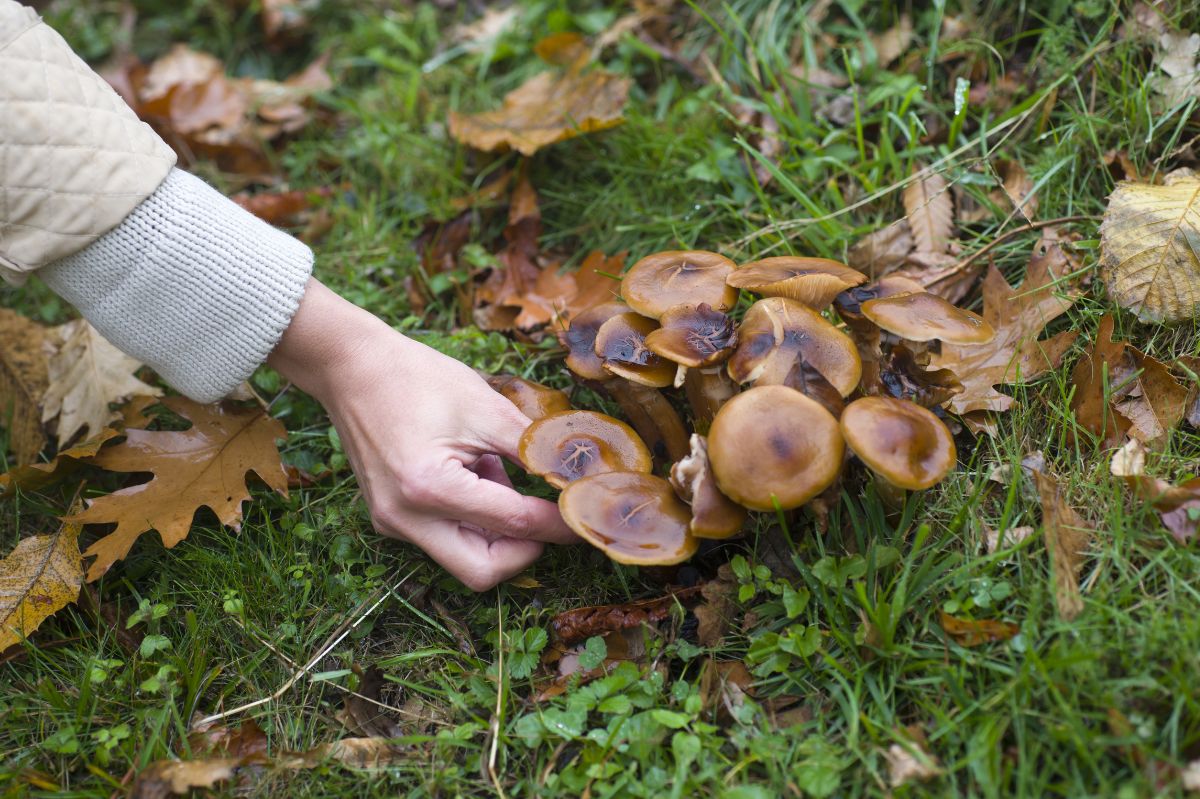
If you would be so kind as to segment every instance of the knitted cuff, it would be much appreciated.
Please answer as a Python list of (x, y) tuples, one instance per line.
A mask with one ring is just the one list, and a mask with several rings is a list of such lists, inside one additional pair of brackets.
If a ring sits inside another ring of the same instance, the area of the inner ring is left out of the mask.
[(37, 271), (50, 288), (76, 307), (112, 344), (149, 365), (177, 390), (195, 400), (206, 403), (222, 398), (253, 373), (271, 352), (297, 310), (312, 269), (313, 252), (300, 241), (249, 214), (200, 179), (174, 168), (154, 193), (135, 208), (120, 225), (80, 251)]

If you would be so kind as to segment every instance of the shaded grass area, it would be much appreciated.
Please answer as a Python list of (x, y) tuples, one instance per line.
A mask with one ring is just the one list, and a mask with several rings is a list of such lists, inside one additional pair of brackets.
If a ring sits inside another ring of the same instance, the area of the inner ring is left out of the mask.
[[(43, 628), (23, 658), (0, 666), (0, 784), (7, 795), (109, 796), (129, 771), (185, 750), (189, 719), (271, 695), (337, 631), (362, 619), (304, 681), (249, 714), (268, 732), (273, 749), (303, 749), (344, 734), (336, 716), (357, 664), (380, 664), (390, 681), (386, 701), (436, 709), (433, 721), (412, 725), (411, 758), (380, 773), (328, 769), (257, 777), (253, 790), (291, 796), (482, 795), (496, 793), (487, 769), (496, 717), (495, 766), (508, 796), (888, 796), (885, 750), (919, 724), (945, 773), (897, 795), (1059, 796), (1182, 793), (1170, 769), (1200, 757), (1198, 555), (1174, 543), (1108, 474), (1108, 455), (1073, 428), (1070, 373), (1079, 345), (1059, 371), (1012, 391), (1020, 403), (1001, 420), (997, 437), (961, 440), (961, 469), (890, 519), (872, 489), (851, 482), (821, 536), (806, 513), (760, 521), (745, 542), (702, 559), (703, 575), (735, 552), (775, 573), (746, 572), (742, 620), (716, 652), (696, 647), (681, 610), (646, 660), (661, 668), (629, 667), (544, 704), (520, 668), (525, 636), (561, 609), (661, 592), (655, 574), (619, 566), (588, 548), (552, 552), (528, 574), (541, 586), (469, 595), (415, 551), (375, 536), (349, 477), (254, 503), (240, 534), (215, 528), (202, 514), (188, 540), (169, 553), (149, 534), (98, 587), (105, 600), (147, 617), (137, 627), (168, 640), (161, 650), (128, 656), (107, 627), (73, 608)], [(809, 22), (810, 5), (743, 0), (678, 10), (675, 32), (683, 61), (705, 57), (721, 80), (689, 71), (629, 38), (604, 53), (605, 64), (636, 79), (623, 127), (544, 150), (528, 164), (543, 207), (546, 247), (574, 254), (707, 247), (743, 257), (794, 252), (840, 258), (855, 240), (903, 214), (896, 186), (919, 164), (945, 160), (945, 175), (987, 206), (997, 157), (1020, 160), (1037, 184), (1041, 218), (1101, 213), (1114, 181), (1102, 156), (1122, 148), (1147, 175), (1188, 162), (1194, 102), (1164, 109), (1153, 88), (1152, 45), (1120, 35), (1121, 15), (1104, 3), (982, 4), (965, 8), (842, 3), (825, 27)], [(239, 73), (282, 77), (317, 52), (331, 52), (339, 86), (323, 101), (340, 121), (292, 143), (278, 155), (293, 186), (350, 185), (329, 207), (336, 224), (318, 248), (318, 277), (413, 335), (480, 368), (571, 385), (549, 342), (525, 345), (459, 325), (452, 293), (443, 293), (419, 315), (409, 306), (403, 278), (422, 279), (411, 243), (431, 217), (448, 218), (451, 202), (517, 159), (473, 154), (447, 139), (446, 110), (480, 110), (542, 68), (530, 48), (540, 36), (563, 29), (598, 34), (623, 12), (604, 4), (521, 3), (517, 26), (483, 52), (456, 51), (449, 30), (469, 13), (425, 4), (316, 5), (310, 41), (281, 55), (263, 50), (254, 7), (142, 2), (133, 46), (148, 57), (175, 39), (218, 53)], [(1083, 575), (1085, 611), (1070, 624), (1057, 619), (1046, 551), (1039, 537), (985, 556), (983, 530), (1040, 524), (1038, 497), (1028, 481), (992, 482), (989, 473), (1042, 449), (1073, 503), (1099, 530)], [(707, 656), (749, 659), (759, 700), (793, 694), (807, 711), (783, 727), (755, 702), (721, 719), (700, 695)], [(290, 391), (272, 406), (291, 431), (286, 456), (295, 463), (345, 465), (324, 418), (312, 400)], [(103, 58), (119, 29), (109, 8), (52, 4), (49, 16), (90, 59)], [(1020, 624), (1013, 640), (966, 650), (946, 639), (937, 617), (942, 610)], [(18, 497), (2, 506), (5, 550), (23, 533), (52, 526), (67, 497), (52, 494)], [(1146, 328), (1121, 315), (1117, 334), (1162, 357), (1198, 352), (1194, 328)], [(765, 187), (756, 178), (758, 128), (735, 121), (738, 103), (773, 117), (782, 146)], [(914, 49), (889, 68), (877, 65), (865, 41), (911, 11)], [(1154, 473), (1181, 479), (1194, 471), (1200, 440), (1185, 427), (1151, 460)], [(471, 632), (468, 648), (438, 615), (406, 604), (404, 586), (369, 615), (363, 612), (394, 585), (425, 585)], [(1109, 306), (1099, 283), (1051, 330), (1078, 328), (1085, 343)], [(1029, 232), (995, 249), (994, 262), (1018, 282), (1039, 234)], [(4, 301), (49, 322), (70, 311), (36, 285)], [(1021, 222), (999, 210), (960, 232), (967, 253)], [(848, 75), (853, 89), (811, 90), (792, 74), (798, 64), (819, 65)], [(960, 64), (974, 64), (970, 86), (994, 89), (955, 112)], [(1074, 226), (1088, 273), (1095, 269), (1096, 224)], [(472, 240), (490, 245), (503, 223), (502, 214), (480, 215)], [(945, 42), (943, 16), (967, 20), (969, 35)], [(789, 607), (775, 593), (784, 582), (808, 600)], [(21, 776), (31, 768), (63, 788), (50, 792)], [(266, 396), (282, 388), (265, 369), (255, 380)], [(997, 87), (1014, 75), (1028, 84), (1009, 98)], [(821, 34), (832, 33), (843, 46), (819, 51)], [(827, 105), (850, 96), (835, 122)]]

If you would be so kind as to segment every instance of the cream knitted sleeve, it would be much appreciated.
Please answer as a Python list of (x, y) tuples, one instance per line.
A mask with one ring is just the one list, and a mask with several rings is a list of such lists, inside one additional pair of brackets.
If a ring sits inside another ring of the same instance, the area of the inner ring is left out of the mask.
[(251, 215), (198, 178), (175, 168), (153, 194), (136, 207), (122, 223), (82, 250), (35, 272), (48, 286), (73, 305), (115, 346), (153, 367), (172, 387), (200, 402), (214, 401), (229, 393), (267, 358), (299, 306), (313, 263), (312, 251), (298, 240)]

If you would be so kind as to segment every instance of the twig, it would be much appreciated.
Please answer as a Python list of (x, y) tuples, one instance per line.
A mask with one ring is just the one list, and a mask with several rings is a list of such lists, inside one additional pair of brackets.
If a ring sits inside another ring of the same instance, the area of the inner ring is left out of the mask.
[(487, 769), (488, 775), (492, 782), (500, 799), (507, 799), (496, 771), (496, 762), (498, 751), (498, 743), (500, 732), (500, 719), (502, 708), (504, 681), (504, 647), (503, 612), (499, 591), (497, 597), (498, 624), (497, 631), (498, 648), (497, 673), (497, 696), (495, 710), (490, 725), (491, 741)]
[(998, 236), (986, 245), (966, 258), (959, 261), (949, 268), (945, 275), (947, 277), (957, 274), (1004, 242), (1020, 234), (1046, 227), (1082, 221), (1099, 221), (1101, 217), (1094, 215), (1075, 215), (1033, 222), (1010, 230)]

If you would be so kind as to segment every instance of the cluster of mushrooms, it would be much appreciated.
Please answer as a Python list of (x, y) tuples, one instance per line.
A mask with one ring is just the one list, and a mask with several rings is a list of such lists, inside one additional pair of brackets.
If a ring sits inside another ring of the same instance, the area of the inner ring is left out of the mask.
[[(574, 531), (618, 562), (642, 565), (674, 565), (694, 555), (701, 539), (725, 539), (741, 533), (749, 511), (785, 511), (803, 506), (835, 486), (852, 452), (892, 494), (932, 487), (952, 469), (957, 458), (953, 435), (933, 409), (955, 392), (952, 384), (921, 368), (939, 342), (979, 345), (995, 335), (983, 318), (951, 304), (908, 279), (893, 275), (868, 285), (868, 276), (834, 260), (788, 256), (767, 258), (739, 266), (715, 252), (670, 250), (642, 258), (622, 277), (620, 302), (603, 303), (578, 315), (558, 337), (568, 352), (565, 365), (586, 385), (602, 390), (614, 399), (629, 423), (595, 411), (572, 409), (565, 393), (513, 377), (495, 378), (492, 385), (534, 420), (519, 444), (524, 466), (560, 490), (559, 509)], [(730, 316), (743, 289), (761, 296), (737, 322)], [(681, 389), (688, 409), (683, 415), (663, 390)], [(841, 328), (821, 314), (835, 303)]]

